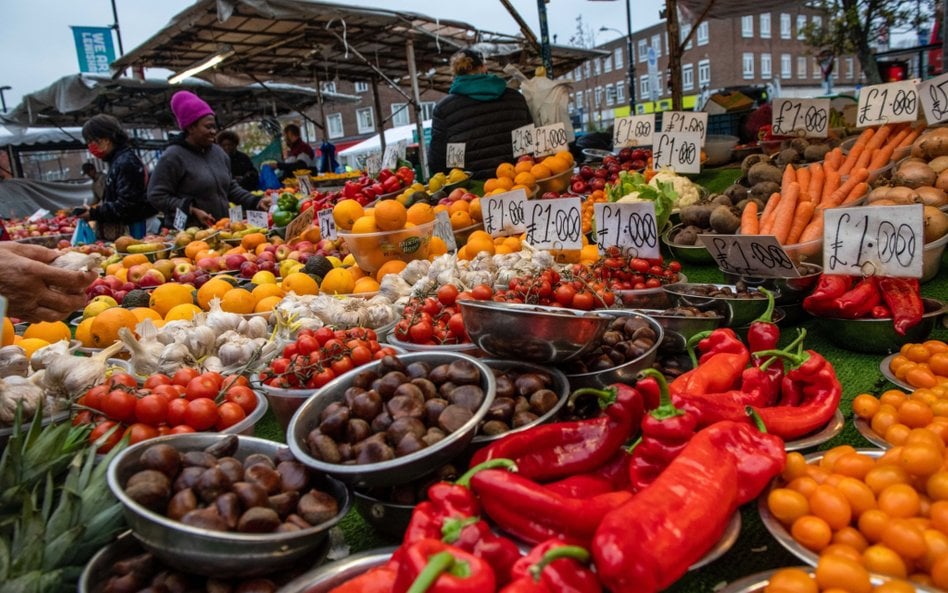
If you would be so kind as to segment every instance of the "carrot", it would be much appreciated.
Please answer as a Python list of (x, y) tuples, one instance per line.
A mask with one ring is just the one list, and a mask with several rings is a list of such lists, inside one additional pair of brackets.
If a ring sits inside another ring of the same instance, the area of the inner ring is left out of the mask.
[(811, 177), (807, 193), (809, 201), (814, 202), (814, 206), (821, 201), (825, 175), (823, 167), (820, 163), (815, 163), (809, 167), (811, 173)]
[(826, 178), (824, 183), (820, 200), (820, 204), (825, 204), (830, 196), (839, 186), (841, 182), (841, 176), (836, 170), (830, 169), (826, 173)]
[(911, 130), (909, 134), (905, 137), (897, 147), (898, 148), (909, 146), (914, 143), (921, 134), (926, 127), (920, 125), (915, 128)]
[(838, 207), (842, 202), (858, 184), (866, 181), (868, 177), (868, 170), (864, 168), (860, 168), (853, 171), (847, 180), (827, 198), (827, 203), (823, 204), (826, 208)]
[(809, 167), (802, 167), (796, 170), (797, 182), (800, 186), (800, 200), (809, 200), (809, 188), (811, 177), (811, 172)]
[(870, 161), (875, 154), (879, 149), (873, 150), (866, 148), (860, 155), (856, 163), (853, 167), (850, 172), (857, 169), (864, 168), (868, 169)]
[(759, 234), (766, 234), (769, 232), (773, 219), (773, 212), (779, 203), (781, 198), (781, 194), (775, 191), (768, 200), (762, 213), (762, 214), (759, 226)]
[(887, 165), (890, 160), (895, 149), (896, 145), (889, 143), (874, 153), (868, 165), (868, 170), (874, 170), (879, 169)]
[(805, 228), (809, 223), (813, 215), (816, 208), (816, 203), (812, 201), (801, 201), (798, 205), (794, 213), (792, 223), (787, 240), (787, 244), (793, 244), (797, 243)]
[(857, 183), (842, 201), (840, 205), (846, 205), (856, 201), (866, 194), (868, 190), (868, 183), (864, 181), (863, 182)]
[(785, 168), (782, 178), (781, 187), (781, 195), (785, 192), (789, 186), (790, 183), (796, 181), (796, 171), (792, 165), (788, 164)]
[(865, 151), (870, 153), (881, 148), (892, 133), (895, 126), (892, 124), (885, 124), (876, 131), (866, 143), (865, 147)]
[(838, 169), (840, 175), (846, 175), (852, 170), (860, 156), (865, 150), (866, 146), (876, 132), (873, 128), (866, 128), (858, 137), (852, 148), (841, 165)]
[(759, 233), (758, 206), (756, 201), (749, 201), (743, 211), (741, 217), (740, 234), (749, 235), (756, 235)]
[(828, 152), (824, 158), (824, 168), (830, 167), (837, 171), (843, 162), (843, 156), (841, 148), (837, 146)]
[(822, 210), (817, 210), (809, 223), (801, 234), (798, 240), (799, 243), (806, 243), (821, 238), (823, 234), (823, 226), (824, 220)]
[(796, 182), (791, 182), (786, 192), (782, 193), (780, 202), (773, 212), (773, 224), (771, 232), (781, 244), (785, 244), (789, 235), (793, 220), (793, 214), (796, 209), (797, 204), (800, 194), (800, 185)]

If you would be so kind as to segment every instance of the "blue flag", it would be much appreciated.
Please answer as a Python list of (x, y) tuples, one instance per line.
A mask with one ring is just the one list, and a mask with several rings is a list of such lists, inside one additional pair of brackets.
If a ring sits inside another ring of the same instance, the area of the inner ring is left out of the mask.
[(80, 72), (95, 73), (110, 73), (109, 64), (115, 60), (115, 53), (111, 28), (107, 27), (82, 27), (72, 26)]

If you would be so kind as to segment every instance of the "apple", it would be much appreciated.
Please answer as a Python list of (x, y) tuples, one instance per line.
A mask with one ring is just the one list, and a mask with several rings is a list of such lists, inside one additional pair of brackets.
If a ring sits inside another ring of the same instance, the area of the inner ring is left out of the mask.
[(239, 270), (241, 276), (247, 278), (252, 278), (254, 274), (258, 272), (260, 268), (255, 262), (245, 261), (240, 265)]
[(585, 181), (581, 180), (572, 183), (570, 187), (572, 192), (579, 194), (584, 194), (587, 190), (587, 185)]
[(315, 248), (312, 242), (304, 240), (305, 241), (299, 241), (292, 247), (296, 250), (300, 252), (312, 252)]
[(186, 282), (181, 279), (184, 275), (192, 274), (191, 278), (193, 279), (193, 275), (195, 268), (193, 264), (188, 262), (186, 263), (176, 263), (172, 271), (172, 277), (175, 281), (180, 282)]
[[(119, 290), (125, 282), (114, 276), (106, 276), (103, 280), (108, 287), (112, 290)], [(147, 265), (146, 263), (142, 265)]]
[(172, 279), (172, 274), (175, 263), (168, 259), (160, 259), (153, 263), (153, 267), (159, 271), (165, 277), (166, 281)]
[(303, 252), (299, 254), (298, 258), (297, 258), (299, 262), (305, 264), (312, 256), (313, 258), (315, 254), (309, 252)]
[(331, 252), (336, 249), (336, 244), (333, 240), (329, 239), (321, 239), (317, 245), (317, 249), (320, 249), (327, 253)]
[(120, 290), (124, 290), (124, 291), (128, 292), (137, 288), (137, 287), (134, 283), (130, 282), (124, 282), (120, 288)]
[(276, 257), (273, 253), (269, 251), (265, 251), (256, 257), (256, 261), (258, 264), (267, 261), (271, 262), (271, 263), (276, 261)]
[(214, 272), (219, 271), (219, 258), (210, 256), (201, 258), (194, 263), (199, 268), (204, 271), (210, 272)]
[(603, 167), (599, 167), (594, 172), (594, 178), (600, 178), (604, 179), (608, 177), (609, 172), (607, 168)]
[(474, 194), (470, 192), (466, 191), (465, 192), (460, 198), (466, 201), (470, 201), (478, 197)]
[(257, 264), (260, 271), (264, 271), (275, 272), (277, 268), (276, 263), (273, 261), (267, 260), (262, 262), (258, 261)]
[(276, 249), (277, 249), (278, 245), (273, 243), (269, 243), (265, 248), (265, 252), (274, 253), (275, 253)]
[(555, 199), (560, 197), (558, 193), (550, 191), (551, 192), (545, 192), (541, 195), (541, 199)]
[(582, 178), (587, 180), (592, 178), (594, 175), (594, 169), (588, 165), (584, 165), (579, 169), (579, 174)]
[(606, 179), (597, 176), (591, 180), (590, 185), (593, 190), (604, 190), (606, 183)]
[(202, 272), (196, 272), (194, 277), (193, 284), (196, 288), (200, 288), (204, 284), (210, 279), (210, 275), (206, 273)]
[(533, 157), (530, 155), (521, 155), (517, 160), (518, 164), (520, 162), (528, 161), (532, 163), (535, 162)]
[(124, 290), (114, 291), (112, 296), (116, 301), (117, 303), (121, 304), (128, 293), (129, 292)]
[(165, 278), (161, 272), (153, 268), (147, 270), (140, 280), (140, 285), (143, 287), (159, 286), (165, 282)]
[(224, 257), (224, 265), (225, 269), (230, 270), (239, 270), (241, 267), (247, 260), (245, 256), (241, 254), (229, 254)]
[(174, 281), (181, 284), (194, 284), (197, 275), (195, 271), (194, 270), (174, 276)]
[[(146, 272), (152, 269), (151, 264), (137, 264), (128, 268), (127, 275), (127, 280), (140, 285), (141, 278), (142, 279)], [(113, 287), (113, 289), (118, 289), (118, 287)]]
[(86, 294), (90, 299), (94, 298), (98, 296), (113, 296), (113, 291), (109, 286), (105, 284), (98, 285), (92, 286), (86, 290)]
[(275, 256), (277, 261), (282, 261), (286, 259), (290, 253), (290, 248), (282, 244), (276, 247)]

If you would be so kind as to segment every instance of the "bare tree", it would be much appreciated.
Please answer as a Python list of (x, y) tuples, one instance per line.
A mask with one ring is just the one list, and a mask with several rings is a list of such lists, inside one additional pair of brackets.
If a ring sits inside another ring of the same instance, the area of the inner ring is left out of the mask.
[(574, 33), (569, 39), (569, 44), (575, 46), (586, 48), (591, 48), (595, 46), (595, 34), (591, 26), (584, 23), (582, 15), (578, 15), (576, 18), (576, 29)]

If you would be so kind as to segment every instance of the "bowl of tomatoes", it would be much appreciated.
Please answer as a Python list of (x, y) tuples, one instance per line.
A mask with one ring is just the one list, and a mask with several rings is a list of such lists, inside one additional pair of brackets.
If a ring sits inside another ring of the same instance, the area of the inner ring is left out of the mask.
[(439, 287), (433, 294), (412, 297), (404, 307), (402, 315), (386, 338), (389, 344), (408, 352), (418, 352), (431, 351), (472, 353), (478, 350), (477, 346), (470, 341), (459, 306), (459, 301), (467, 298), (480, 301), (490, 300), (495, 294), (493, 288), (487, 285), (479, 285), (464, 293), (451, 283)]

